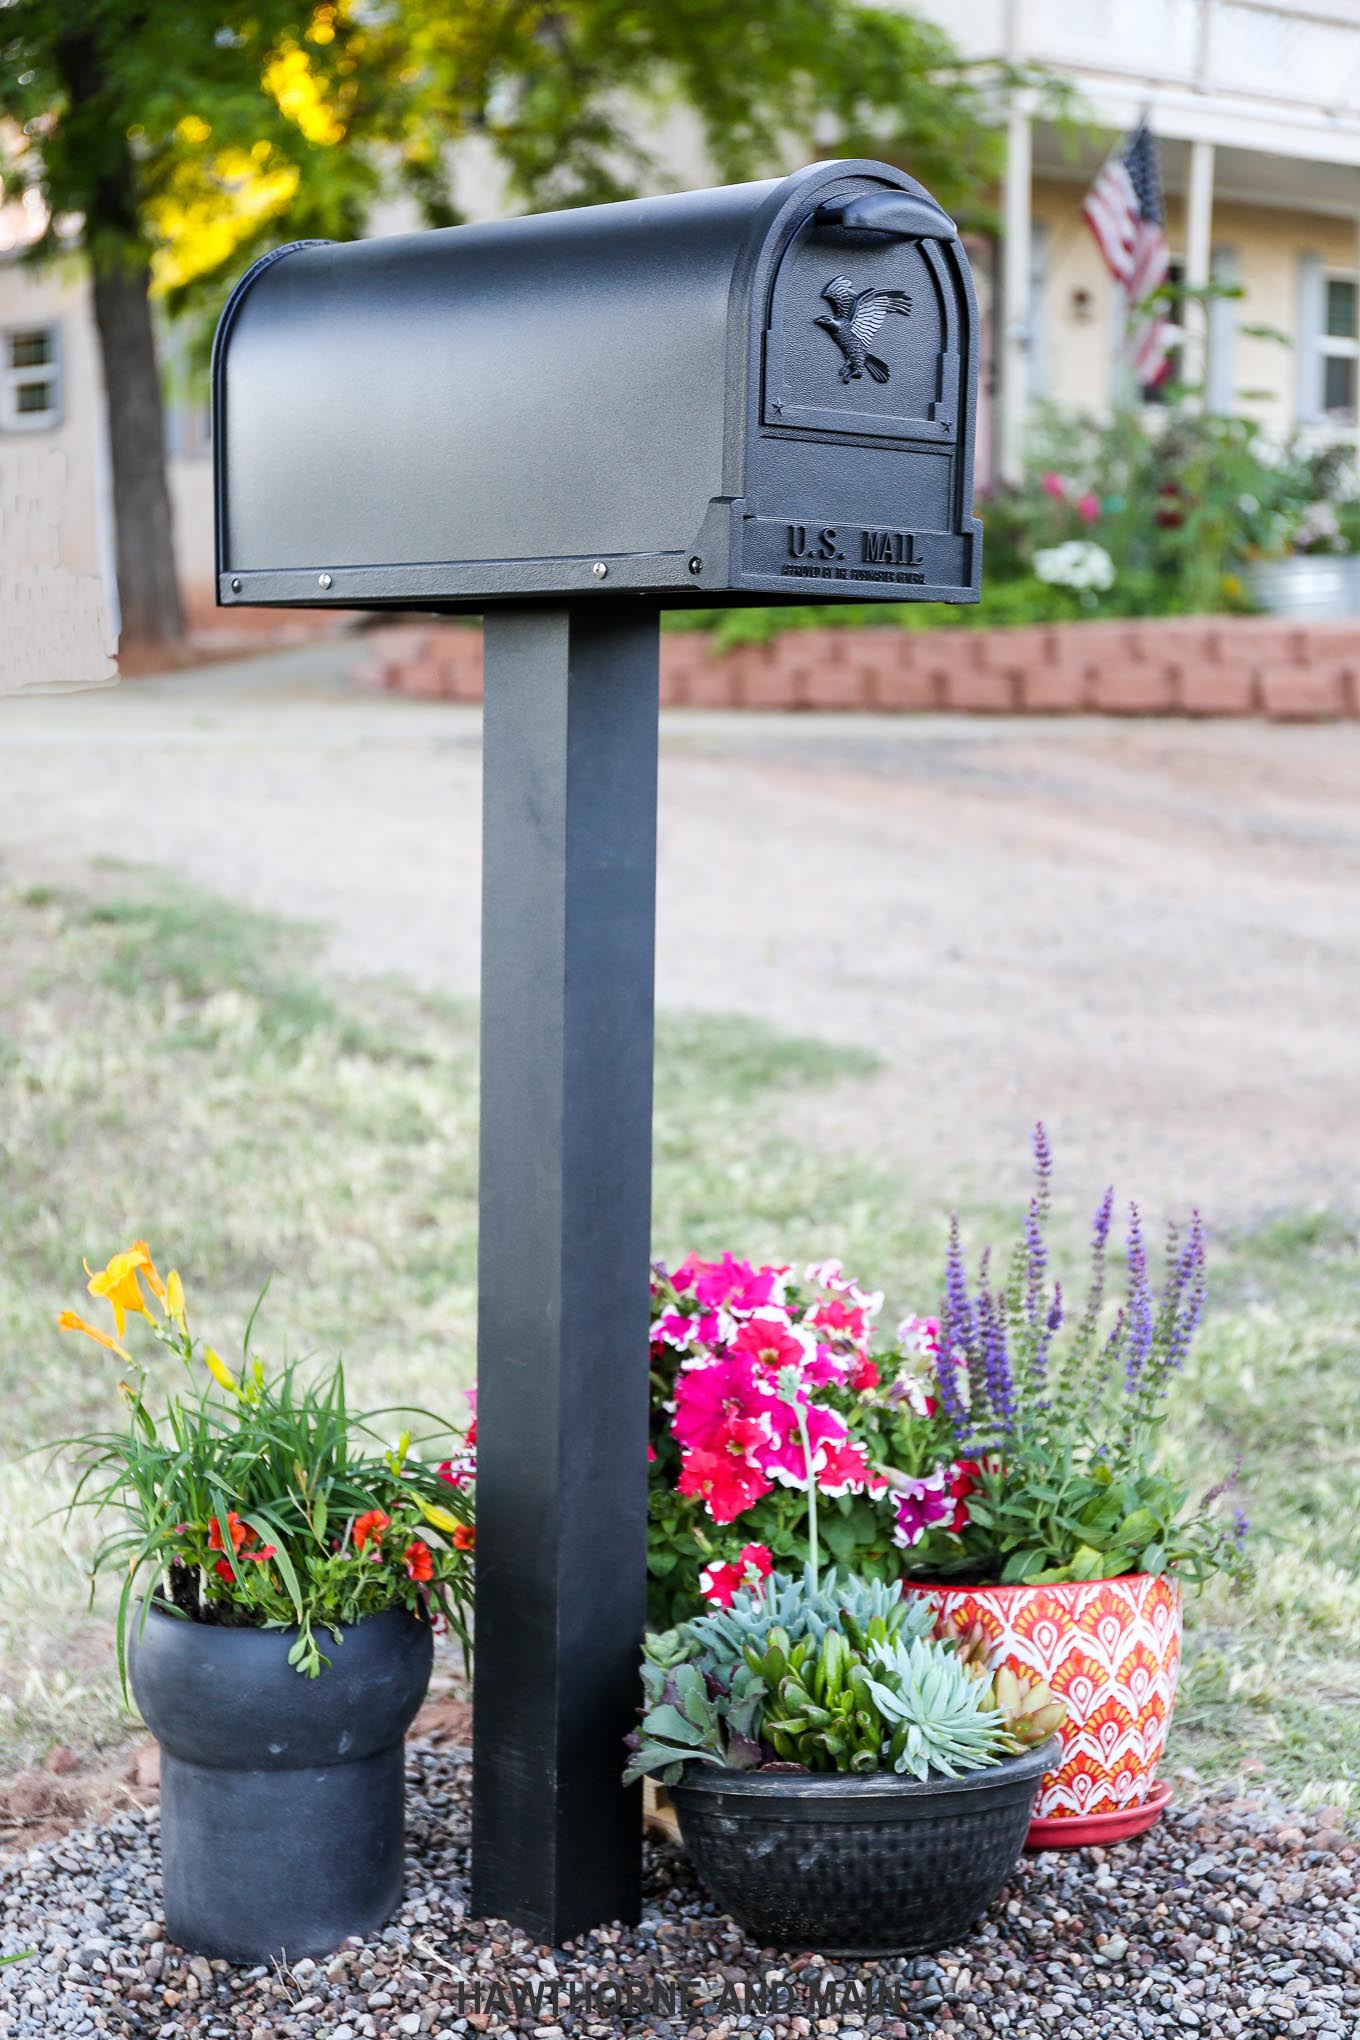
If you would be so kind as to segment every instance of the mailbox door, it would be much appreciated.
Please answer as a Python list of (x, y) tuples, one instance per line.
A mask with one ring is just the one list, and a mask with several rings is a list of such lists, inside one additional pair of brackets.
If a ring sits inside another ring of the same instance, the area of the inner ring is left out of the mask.
[(976, 600), (980, 570), (980, 532), (970, 512), (977, 317), (968, 269), (953, 223), (918, 185), (883, 166), (844, 167), (781, 220), (752, 309), (756, 326), (745, 492), (732, 540), (740, 555), (732, 579), (753, 598)]

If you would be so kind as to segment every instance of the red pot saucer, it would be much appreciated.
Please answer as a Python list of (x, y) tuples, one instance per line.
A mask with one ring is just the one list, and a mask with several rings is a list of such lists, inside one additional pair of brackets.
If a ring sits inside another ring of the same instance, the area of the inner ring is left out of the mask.
[(1028, 1851), (1106, 1844), (1132, 1838), (1154, 1826), (1174, 1796), (1170, 1781), (1156, 1781), (1144, 1803), (1082, 1816), (1032, 1819), (1028, 1831), (1025, 1846)]

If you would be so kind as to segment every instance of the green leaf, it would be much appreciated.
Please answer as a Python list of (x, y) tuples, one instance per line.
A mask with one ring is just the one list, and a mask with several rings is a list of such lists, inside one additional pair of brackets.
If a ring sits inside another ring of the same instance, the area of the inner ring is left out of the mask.
[(673, 1704), (666, 1703), (646, 1713), (642, 1725), (643, 1733), (658, 1739), (698, 1747), (707, 1740), (705, 1729), (688, 1720)]

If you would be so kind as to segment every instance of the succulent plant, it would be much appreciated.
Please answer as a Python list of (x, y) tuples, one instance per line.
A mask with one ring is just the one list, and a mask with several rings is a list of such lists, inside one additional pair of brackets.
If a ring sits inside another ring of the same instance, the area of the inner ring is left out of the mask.
[(924, 1780), (932, 1771), (951, 1777), (997, 1763), (1007, 1746), (1001, 1713), (988, 1704), (988, 1692), (952, 1651), (943, 1650), (937, 1641), (918, 1638), (876, 1647), (871, 1657), (867, 1687), (882, 1717), (887, 1735), (887, 1759), (895, 1770)]
[(817, 1645), (830, 1629), (841, 1629), (862, 1650), (871, 1632), (875, 1638), (924, 1634), (932, 1619), (928, 1603), (901, 1594), (898, 1584), (867, 1580), (854, 1574), (829, 1574), (818, 1585), (809, 1565), (801, 1577), (775, 1572), (757, 1586), (740, 1588), (727, 1609), (696, 1617), (683, 1626), (683, 1633), (698, 1640), (698, 1662), (720, 1680), (775, 1628), (784, 1631), (791, 1646), (809, 1638)]
[(997, 1669), (987, 1690), (986, 1703), (1000, 1714), (1007, 1735), (1016, 1748), (1032, 1748), (1047, 1740), (1060, 1726), (1066, 1715), (1066, 1704), (1054, 1694), (1046, 1682), (1036, 1676), (1003, 1665)]
[(961, 1612), (956, 1612), (953, 1616), (942, 1614), (932, 1631), (936, 1640), (949, 1646), (958, 1660), (972, 1677), (986, 1680), (990, 1678), (992, 1645), (984, 1624), (977, 1618), (970, 1624), (964, 1621)]
[(644, 1701), (639, 1728), (625, 1739), (629, 1755), (623, 1782), (630, 1784), (648, 1773), (659, 1773), (665, 1783), (677, 1783), (687, 1762), (696, 1761), (734, 1769), (750, 1768), (760, 1761), (761, 1750), (755, 1734), (767, 1692), (759, 1677), (743, 1665), (735, 1669), (730, 1688), (713, 1690), (695, 1663), (682, 1662), (666, 1667), (645, 1656), (642, 1665)]
[(731, 1606), (646, 1639), (642, 1665), (644, 1700), (639, 1728), (628, 1738), (627, 1783), (651, 1772), (674, 1784), (690, 1761), (740, 1769), (772, 1764), (814, 1772), (873, 1772), (888, 1766), (923, 1780), (933, 1772), (953, 1778), (1043, 1741), (1062, 1718), (1062, 1707), (1047, 1687), (1004, 1668), (991, 1675), (982, 1625), (930, 1634), (935, 1615), (927, 1600), (902, 1596), (896, 1586), (833, 1574), (818, 1586), (809, 1568), (801, 1580), (780, 1573), (737, 1593)]
[(769, 1698), (760, 1734), (781, 1760), (798, 1764), (811, 1771), (869, 1772), (880, 1769), (885, 1730), (870, 1690), (862, 1657), (842, 1632), (827, 1628), (818, 1644), (807, 1638), (791, 1646), (785, 1631), (771, 1631), (763, 1653), (754, 1645), (748, 1647), (747, 1667), (760, 1678)]

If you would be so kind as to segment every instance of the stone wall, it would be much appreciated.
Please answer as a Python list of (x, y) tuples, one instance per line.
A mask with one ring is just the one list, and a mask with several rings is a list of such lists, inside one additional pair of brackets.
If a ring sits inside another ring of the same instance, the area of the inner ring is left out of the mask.
[[(708, 708), (905, 712), (1161, 714), (1263, 716), (1284, 720), (1360, 717), (1360, 620), (1298, 624), (1267, 617), (1212, 617), (1080, 623), (990, 630), (790, 629), (767, 644), (716, 652), (707, 633), (679, 630), (662, 635), (661, 679), (663, 704)], [(358, 678), (375, 687), (420, 697), (472, 702), (482, 697), (481, 633), (474, 625), (404, 622), (365, 631), (356, 656)]]

